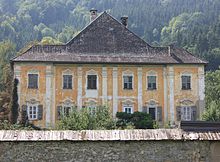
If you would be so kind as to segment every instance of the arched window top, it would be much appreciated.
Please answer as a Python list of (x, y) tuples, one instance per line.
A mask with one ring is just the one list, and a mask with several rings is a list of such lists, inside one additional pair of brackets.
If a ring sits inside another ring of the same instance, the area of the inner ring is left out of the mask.
[(99, 73), (93, 69), (90, 70), (85, 73), (88, 75), (97, 75)]
[(158, 105), (159, 102), (153, 99), (150, 100), (145, 103), (148, 105)]
[(147, 73), (148, 76), (156, 76), (157, 74), (157, 72), (153, 70), (149, 71)]
[(130, 99), (127, 99), (122, 101), (123, 105), (129, 105), (130, 106), (134, 104), (134, 101)]
[(191, 100), (186, 98), (187, 99), (183, 99), (179, 101), (180, 105), (183, 106), (193, 106), (194, 104), (195, 103)]
[(69, 70), (71, 69), (67, 69), (63, 71), (62, 74), (65, 75), (73, 75), (73, 71)]
[(132, 75), (133, 77), (133, 72), (129, 70), (125, 70), (127, 71), (123, 71), (122, 74), (125, 75), (130, 75), (131, 76)]
[(64, 100), (60, 103), (62, 104), (60, 105), (67, 106), (71, 107), (75, 105), (74, 101), (72, 101), (72, 100), (68, 98)]
[(182, 77), (183, 75), (186, 76), (191, 76), (193, 74), (189, 71), (183, 71), (185, 72), (181, 72)]
[(39, 104), (41, 102), (35, 99), (36, 98), (32, 98), (26, 101), (27, 104)]

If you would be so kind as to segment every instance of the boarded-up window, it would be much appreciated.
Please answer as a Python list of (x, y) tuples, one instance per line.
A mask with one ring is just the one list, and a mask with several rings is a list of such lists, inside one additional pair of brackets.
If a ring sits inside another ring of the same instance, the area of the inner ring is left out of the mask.
[(151, 90), (156, 90), (156, 76), (147, 76), (148, 86), (148, 88), (146, 89)]
[(72, 75), (63, 75), (63, 89), (72, 89)]
[(88, 75), (87, 78), (87, 89), (97, 89), (97, 76), (95, 75)]
[(33, 89), (37, 89), (38, 87), (38, 74), (28, 74), (28, 88)]
[(124, 85), (124, 89), (128, 89), (129, 90), (133, 88), (132, 85), (133, 77), (131, 76), (123, 76)]
[(181, 77), (182, 81), (182, 90), (187, 90), (191, 89), (191, 76), (183, 76)]

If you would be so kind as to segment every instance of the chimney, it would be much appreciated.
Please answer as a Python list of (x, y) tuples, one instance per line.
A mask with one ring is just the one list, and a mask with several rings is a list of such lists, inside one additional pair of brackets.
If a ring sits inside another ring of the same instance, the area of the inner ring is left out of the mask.
[(90, 21), (93, 21), (97, 16), (97, 10), (93, 8), (90, 10)]
[(128, 16), (125, 16), (121, 17), (121, 22), (126, 28), (128, 25)]

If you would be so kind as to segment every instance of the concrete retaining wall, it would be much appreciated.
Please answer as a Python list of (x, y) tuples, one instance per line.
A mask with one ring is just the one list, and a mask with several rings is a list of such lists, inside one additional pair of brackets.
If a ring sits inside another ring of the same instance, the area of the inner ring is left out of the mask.
[(181, 130), (173, 129), (171, 130), (133, 130), (91, 131), (0, 131), (0, 162), (15, 161), (23, 162), (30, 161), (47, 161), (51, 162), (66, 161), (64, 162), (75, 161), (79, 162), (90, 161), (99, 162), (120, 161), (135, 162), (133, 161), (154, 162), (220, 162), (220, 133), (212, 133), (208, 132), (204, 133), (186, 132)]

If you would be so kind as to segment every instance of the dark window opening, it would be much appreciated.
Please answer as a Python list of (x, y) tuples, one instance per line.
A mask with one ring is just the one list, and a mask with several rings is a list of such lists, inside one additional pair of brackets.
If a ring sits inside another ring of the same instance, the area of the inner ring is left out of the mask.
[(151, 116), (152, 120), (156, 120), (156, 109), (152, 107), (149, 107), (149, 113)]
[(95, 75), (88, 75), (87, 78), (87, 89), (97, 89), (97, 76)]
[(63, 89), (72, 89), (72, 75), (63, 75)]
[(191, 88), (191, 76), (184, 76), (180, 77), (182, 78), (182, 90), (190, 90)]
[(149, 76), (147, 77), (148, 83), (148, 90), (156, 90), (156, 76)]
[(37, 89), (38, 87), (38, 74), (28, 74), (28, 88), (33, 89)]
[(131, 76), (125, 76), (123, 77), (124, 81), (124, 89), (130, 90), (133, 89), (132, 84), (133, 77)]

